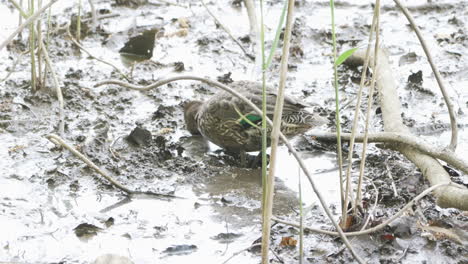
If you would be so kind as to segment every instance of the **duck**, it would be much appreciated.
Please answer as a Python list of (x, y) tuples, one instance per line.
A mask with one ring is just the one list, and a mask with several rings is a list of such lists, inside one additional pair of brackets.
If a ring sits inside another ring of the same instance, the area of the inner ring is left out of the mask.
[[(193, 135), (201, 135), (207, 140), (224, 149), (229, 153), (240, 153), (260, 151), (262, 147), (261, 132), (261, 127), (262, 117), (253, 110), (250, 106), (240, 99), (225, 91), (219, 91), (204, 102), (195, 100), (187, 102), (184, 106), (184, 119), (187, 130)], [(328, 122), (328, 120), (317, 112), (309, 110), (312, 106), (302, 102), (295, 98), (290, 96), (285, 96), (282, 117), (281, 131), (286, 137), (290, 138), (304, 133), (312, 128), (320, 126)], [(262, 84), (257, 82), (247, 81), (237, 81), (228, 85), (243, 95), (261, 109), (262, 101)], [(272, 86), (267, 86), (267, 116), (272, 120), (277, 94)], [(270, 146), (271, 125), (267, 127), (267, 144)]]

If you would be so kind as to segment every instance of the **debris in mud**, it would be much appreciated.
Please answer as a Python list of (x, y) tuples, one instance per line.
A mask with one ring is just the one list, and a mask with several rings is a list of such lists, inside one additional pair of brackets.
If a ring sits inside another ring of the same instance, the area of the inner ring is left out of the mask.
[(152, 137), (151, 132), (145, 129), (138, 126), (125, 138), (129, 141), (139, 146), (147, 146), (150, 144)]
[(408, 83), (415, 84), (419, 85), (422, 84), (423, 80), (422, 76), (422, 72), (420, 69), (418, 72), (410, 74), (408, 77)]
[(112, 254), (106, 254), (98, 257), (92, 264), (134, 264), (131, 260), (126, 257)]
[(179, 72), (185, 71), (185, 67), (183, 62), (175, 62), (174, 65), (174, 71)]
[(217, 80), (222, 83), (227, 84), (232, 83), (233, 81), (231, 77), (232, 72), (229, 72), (227, 73), (217, 77)]
[(417, 61), (417, 56), (415, 52), (410, 52), (400, 57), (399, 62), (399, 66), (406, 65), (404, 64), (409, 64), (413, 63)]
[(147, 0), (115, 0), (114, 4), (112, 5), (119, 6), (125, 6), (129, 7), (136, 8), (140, 6), (148, 4), (150, 2)]
[(108, 228), (113, 225), (114, 225), (114, 223), (115, 221), (113, 217), (109, 217), (104, 223), (106, 227), (107, 228)]
[(252, 43), (251, 42), (251, 40), (250, 35), (246, 35), (244, 36), (239, 38), (240, 41), (246, 44)]
[(281, 241), (279, 245), (285, 247), (296, 247), (298, 242), (297, 240), (292, 237), (283, 237), (282, 236)]
[(163, 252), (163, 253), (167, 253), (169, 255), (184, 255), (189, 254), (197, 250), (197, 246), (195, 245), (188, 245), (182, 244), (184, 245), (177, 245), (166, 248)]
[(219, 233), (218, 235), (211, 237), (214, 240), (216, 240), (220, 242), (221, 243), (230, 243), (234, 241), (236, 239), (242, 236), (242, 234), (239, 234), (230, 232), (228, 233)]
[(87, 239), (92, 238), (92, 237), (97, 235), (97, 232), (99, 232), (103, 230), (103, 229), (94, 225), (86, 223), (82, 223), (73, 229), (75, 233), (78, 238)]
[(155, 112), (153, 113), (152, 118), (153, 121), (157, 119), (168, 119), (173, 116), (175, 109), (173, 106), (167, 106), (160, 104)]
[(167, 226), (155, 226), (152, 228), (156, 231), (153, 234), (154, 237), (157, 238), (162, 238), (164, 237), (163, 233), (167, 232), (168, 230)]
[(156, 34), (162, 29), (156, 28), (154, 29), (146, 30), (141, 34), (135, 37), (131, 37), (119, 51), (123, 62), (125, 64), (128, 66), (135, 62), (138, 62), (150, 59), (153, 56), (153, 52), (155, 41)]
[(188, 19), (188, 18), (185, 17), (181, 17), (177, 19), (177, 21), (179, 25), (180, 28), (184, 28), (186, 29), (190, 28), (190, 23)]

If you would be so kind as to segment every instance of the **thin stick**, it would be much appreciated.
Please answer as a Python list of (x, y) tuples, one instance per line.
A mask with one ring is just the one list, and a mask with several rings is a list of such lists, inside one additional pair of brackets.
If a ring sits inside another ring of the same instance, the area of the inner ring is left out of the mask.
[(273, 203), (273, 199), (275, 180), (275, 169), (277, 161), (277, 151), (279, 139), (279, 135), (282, 119), (284, 100), (284, 92), (287, 75), (288, 67), (289, 51), (291, 34), (294, 15), (294, 0), (289, 0), (288, 5), (285, 30), (283, 44), (282, 54), (280, 66), (280, 78), (273, 118), (273, 125), (271, 135), (271, 141), (270, 162), (268, 172), (268, 176), (266, 180), (266, 188), (265, 203), (263, 207), (262, 244), (262, 263), (269, 263), (269, 250), (270, 244), (271, 222)]
[(47, 66), (49, 70), (52, 75), (52, 77), (56, 92), (58, 101), (59, 103), (59, 133), (60, 135), (64, 135), (65, 120), (64, 119), (64, 101), (62, 91), (56, 74), (54, 70), (53, 71), (52, 63), (49, 56), (47, 51), (45, 45), (41, 44), (42, 53), (44, 57)]
[(128, 81), (130, 81), (130, 79), (118, 68), (114, 65), (97, 57), (92, 54), (86, 49), (75, 39), (74, 38), (69, 29), (70, 29), (70, 25), (68, 24), (66, 27), (67, 33), (70, 38), (71, 41), (79, 48), (86, 53), (92, 58), (105, 64), (110, 66), (116, 70), (120, 75)]
[(233, 258), (241, 253), (250, 249), (254, 247), (262, 245), (259, 243), (255, 243), (257, 244), (253, 244), (248, 247), (238, 251), (234, 253), (233, 254), (232, 256), (227, 259), (223, 262), (222, 263), (222, 264), (226, 264), (227, 263)]
[(216, 22), (229, 36), (241, 49), (248, 58), (254, 61), (255, 59), (255, 57), (247, 52), (240, 42), (233, 36), (228, 28), (224, 26), (210, 10), (206, 5), (203, 0), (200, 0), (200, 1), (210, 15)]
[(79, 43), (81, 39), (81, 3), (82, 5), (81, 0), (78, 0), (78, 8), (76, 26), (76, 39)]
[[(30, 24), (29, 29), (29, 40), (30, 58), (31, 66), (30, 64), (31, 72), (31, 89), (34, 93), (38, 88), (37, 84), (36, 65), (35, 53), (36, 43), (35, 37), (36, 30), (35, 25), (35, 21), (34, 21)], [(28, 9), (29, 13), (30, 14), (34, 12), (34, 2), (33, 0), (29, 0), (28, 3), (29, 11)], [(38, 32), (39, 35), (42, 32)]]
[[(193, 80), (202, 82), (219, 88), (235, 96), (243, 101), (257, 113), (262, 116), (262, 112), (259, 108), (243, 95), (227, 86), (219, 82), (196, 76), (184, 75), (186, 76), (179, 76), (166, 78), (147, 86), (138, 86), (115, 80), (110, 80), (101, 82), (95, 85), (95, 87), (107, 84), (114, 84), (123, 86), (133, 90), (146, 91), (177, 80)], [(312, 175), (301, 158), (298, 153), (286, 137), (280, 131), (279, 136), (296, 159), (299, 165), (307, 177), (325, 212), (335, 228), (337, 229), (343, 242), (347, 245), (348, 248), (353, 254), (354, 250), (344, 235), (341, 228), (333, 218), (333, 216), (324, 199), (320, 191), (317, 187), (312, 177)], [(270, 126), (274, 125), (268, 117), (264, 118)]]
[(388, 158), (385, 162), (385, 166), (387, 171), (387, 175), (390, 179), (391, 180), (392, 188), (394, 192), (394, 196), (396, 197), (399, 196), (398, 193), (392, 174), (387, 162), (388, 162)]
[[(354, 209), (354, 213), (356, 213), (357, 207), (358, 205), (362, 205), (362, 186), (364, 174), (366, 157), (367, 145), (367, 140), (369, 129), (369, 125), (371, 117), (372, 108), (373, 102), (373, 97), (374, 89), (377, 77), (377, 74), (373, 74), (368, 94), (366, 118), (365, 122), (364, 137), (361, 156), (359, 175), (357, 188), (357, 192)], [(373, 70), (377, 64), (379, 42), (380, 10), (380, 0), (376, 0), (374, 14), (375, 18), (373, 22), (373, 26), (375, 29), (376, 36), (375, 43), (373, 62)], [(361, 80), (361, 85), (363, 85), (363, 80), (366, 78), (364, 73)], [(367, 63), (369, 60), (369, 53), (365, 60)], [(371, 52), (370, 51), (370, 42), (367, 51)], [(366, 69), (362, 70), (365, 72), (367, 68), (367, 65), (365, 65)], [(354, 141), (354, 135), (352, 135), (352, 141)], [(360, 108), (357, 105), (356, 110)], [(350, 159), (348, 163), (352, 164)], [(353, 129), (354, 132), (354, 126)]]
[(342, 212), (342, 218), (346, 217), (347, 203), (345, 206), (345, 193), (343, 185), (343, 168), (342, 147), (340, 133), (341, 135), (341, 130), (340, 111), (339, 102), (338, 79), (338, 75), (336, 61), (337, 56), (336, 43), (335, 25), (334, 8), (334, 0), (330, 0), (332, 31), (333, 53), (333, 77), (334, 75), (333, 85), (335, 93), (335, 117), (337, 140), (337, 155), (338, 165), (339, 169), (338, 172), (340, 191), (340, 197)]
[[(351, 133), (351, 137), (349, 145), (348, 163), (350, 164), (346, 171), (346, 187), (344, 197), (344, 203), (342, 208), (342, 212), (343, 224), (345, 224), (347, 220), (347, 211), (349, 200), (349, 196), (351, 188), (351, 178), (352, 162), (354, 151), (354, 136), (358, 127), (358, 123), (360, 110), (361, 105), (362, 93), (363, 88), (366, 77), (368, 65), (370, 58), (370, 53), (373, 35), (376, 27), (378, 16), (378, 9), (377, 4), (374, 9), (373, 21), (372, 22), (371, 29), (369, 33), (368, 45), (367, 46), (363, 69), (361, 77), (360, 84), (357, 96), (357, 100), (355, 108), (353, 123)], [(369, 97), (372, 97), (372, 94), (369, 94)], [(355, 203), (354, 208), (357, 207)]]
[[(38, 18), (47, 8), (59, 0), (51, 0), (49, 3), (40, 9), (31, 16), (22, 24), (8, 37), (0, 44), (0, 51), (13, 40), (13, 38), (27, 26)], [(9, 0), (11, 1), (13, 0)]]
[(439, 87), (443, 96), (445, 102), (449, 113), (451, 126), (451, 140), (448, 148), (454, 152), (457, 146), (458, 136), (458, 129), (457, 124), (456, 115), (453, 108), (453, 105), (446, 90), (439, 72), (433, 61), (431, 54), (424, 40), (420, 31), (413, 18), (407, 9), (407, 8), (402, 5), (399, 0), (393, 0), (396, 4), (401, 10), (408, 20), (411, 26), (415, 32), (425, 53), (429, 63), (437, 81)]
[(77, 150), (73, 147), (66, 143), (62, 138), (54, 134), (50, 134), (45, 137), (54, 144), (62, 146), (67, 149), (73, 154), (80, 159), (95, 171), (102, 176), (114, 186), (124, 192), (128, 195), (141, 194), (145, 194), (163, 197), (168, 198), (179, 198), (172, 195), (162, 194), (150, 192), (144, 192), (134, 191), (129, 189), (118, 182), (102, 170), (90, 160)]
[[(414, 205), (414, 203), (418, 201), (436, 189), (442, 187), (446, 186), (453, 185), (452, 183), (442, 183), (430, 187), (425, 190), (413, 199), (407, 204), (399, 211), (391, 217), (382, 223), (374, 227), (365, 230), (352, 232), (347, 232), (343, 234), (346, 236), (356, 236), (370, 234), (378, 231), (384, 228), (389, 224), (395, 220)], [(334, 236), (338, 236), (340, 234), (337, 232), (308, 227), (304, 227), (305, 230), (312, 232), (330, 235)], [(272, 220), (280, 223), (292, 226), (299, 228), (300, 226), (299, 224), (279, 219), (280, 218), (273, 217)]]
[[(89, 6), (90, 4), (91, 14), (92, 28), (94, 31), (97, 26), (98, 22), (97, 14), (95, 6), (93, 2), (93, 0), (88, 0)], [(86, 19), (83, 19), (82, 22), (84, 23)]]

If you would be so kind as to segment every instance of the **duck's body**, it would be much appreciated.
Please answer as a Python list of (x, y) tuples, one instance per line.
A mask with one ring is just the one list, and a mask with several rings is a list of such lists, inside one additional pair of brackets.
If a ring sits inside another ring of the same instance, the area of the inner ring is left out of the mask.
[[(261, 116), (256, 113), (252, 108), (240, 99), (225, 91), (221, 91), (212, 96), (210, 99), (204, 102), (196, 101), (191, 101), (185, 106), (184, 115), (187, 128), (193, 134), (200, 134), (210, 141), (230, 152), (248, 152), (261, 150)], [(284, 135), (291, 137), (303, 133), (311, 128), (325, 123), (325, 118), (321, 117), (316, 113), (312, 113), (306, 110), (308, 106), (291, 97), (285, 96), (284, 101), (281, 130)], [(261, 109), (262, 99), (262, 84), (248, 81), (239, 81), (229, 84), (232, 88), (239, 92), (250, 100)], [(271, 119), (273, 118), (274, 106), (276, 102), (276, 94), (271, 87), (267, 87), (267, 116)], [(268, 127), (268, 146), (270, 138), (271, 127)]]

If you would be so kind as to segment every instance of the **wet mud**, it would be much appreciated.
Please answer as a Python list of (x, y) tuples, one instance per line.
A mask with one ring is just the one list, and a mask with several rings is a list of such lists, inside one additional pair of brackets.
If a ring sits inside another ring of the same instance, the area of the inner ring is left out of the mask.
[[(27, 47), (27, 32), (0, 53), (0, 79), (10, 73), (0, 86), (0, 261), (19, 263), (90, 263), (103, 254), (114, 254), (126, 257), (135, 263), (222, 263), (233, 256), (229, 263), (260, 263), (258, 248), (247, 249), (261, 238), (261, 170), (239, 167), (239, 161), (199, 136), (192, 136), (184, 127), (182, 109), (187, 100), (204, 100), (217, 91), (214, 87), (192, 81), (179, 81), (145, 92), (109, 85), (94, 87), (97, 82), (109, 79), (124, 79), (115, 69), (90, 57), (71, 42), (63, 28), (51, 33), (50, 55), (60, 80), (65, 102), (65, 132), (63, 138), (118, 181), (132, 190), (154, 192), (177, 196), (172, 199), (145, 196), (130, 199), (65, 149), (58, 147), (45, 138), (47, 134), (58, 133), (59, 109), (51, 79), (47, 78), (40, 91), (31, 92), (29, 56), (24, 55), (13, 69), (14, 62)], [(111, 16), (99, 20), (99, 27), (83, 27), (81, 44), (92, 54), (117, 66), (134, 84), (147, 85), (161, 78), (182, 74), (202, 76), (228, 83), (244, 79), (259, 80), (260, 74), (254, 64), (214, 21), (200, 3), (155, 1), (99, 1), (96, 5), (99, 16)], [(360, 255), (371, 263), (467, 263), (468, 213), (457, 210), (437, 208), (434, 196), (428, 196), (382, 231), (353, 238), (352, 243)], [(412, 132), (437, 145), (447, 145), (450, 139), (449, 117), (433, 75), (417, 40), (403, 15), (390, 3), (384, 4), (381, 17), (382, 45), (388, 49), (404, 110), (402, 116)], [(317, 130), (334, 131), (334, 100), (329, 7), (325, 2), (297, 1), (286, 92), (310, 104), (318, 104), (331, 121)], [(468, 74), (467, 3), (462, 1), (414, 1), (407, 3), (425, 35), (436, 62), (448, 86), (458, 114), (460, 140), (457, 155), (468, 156), (468, 134), (466, 129), (468, 108)], [(401, 155), (378, 145), (371, 145), (368, 152), (364, 190), (364, 215), (370, 214), (370, 226), (377, 225), (390, 217), (429, 185), (418, 169)], [(331, 230), (331, 225), (306, 179), (286, 147), (280, 146), (277, 172), (274, 214), (283, 219), (299, 221), (298, 176), (302, 179), (305, 224), (309, 226)], [(341, 213), (335, 143), (317, 141), (306, 133), (292, 140), (337, 219)], [(336, 3), (338, 51), (366, 45), (373, 7), (369, 1), (357, 4), (345, 1)], [(353, 263), (354, 259), (338, 238), (306, 232), (304, 252), (306, 263)], [(210, 8), (249, 52), (252, 48), (246, 11), (241, 1), (206, 2)], [(299, 229), (275, 223), (272, 229), (272, 263), (298, 263)], [(339, 67), (343, 131), (350, 132), (361, 68), (352, 68), (343, 65)], [(151, 60), (131, 65), (121, 59), (121, 50), (129, 40), (148, 31), (157, 32)], [(283, 2), (267, 2), (265, 15), (267, 50), (271, 46)], [(77, 7), (67, 1), (57, 2), (52, 11), (52, 26), (58, 27), (76, 18)], [(0, 12), (6, 19), (0, 24), (6, 32), (12, 32), (17, 25), (17, 13), (3, 0)], [(277, 83), (280, 54), (279, 48), (267, 77), (269, 83)], [(468, 176), (448, 167), (454, 182), (468, 186)], [(377, 105), (374, 105), (373, 131), (380, 131), (383, 126)], [(352, 167), (356, 175), (359, 167), (361, 148), (358, 144)], [(84, 4), (85, 17), (89, 16), (89, 6)], [(349, 146), (343, 145), (346, 158)]]

